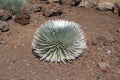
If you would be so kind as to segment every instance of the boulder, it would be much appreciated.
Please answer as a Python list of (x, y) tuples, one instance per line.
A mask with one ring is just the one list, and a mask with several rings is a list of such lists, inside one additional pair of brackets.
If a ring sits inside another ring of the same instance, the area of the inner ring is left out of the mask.
[(106, 11), (114, 11), (114, 4), (113, 3), (101, 1), (101, 3), (100, 1), (97, 5), (97, 9), (96, 7), (97, 10)]
[(82, 0), (39, 0), (39, 3), (45, 3), (43, 2), (50, 3), (52, 2), (57, 3), (64, 4), (74, 6), (78, 5), (81, 1)]
[(0, 20), (5, 21), (7, 21), (12, 18), (12, 15), (9, 11), (5, 10), (0, 10)]
[(0, 22), (0, 31), (3, 32), (7, 32), (9, 29), (9, 24), (7, 22), (1, 21)]
[(55, 2), (59, 3), (61, 1), (59, 0), (47, 0), (50, 2)]
[(60, 5), (58, 4), (52, 3), (48, 3), (50, 4), (45, 4), (42, 10), (42, 12), (43, 16), (48, 17), (61, 15), (62, 13), (62, 9)]
[(114, 3), (114, 13), (118, 14), (120, 17), (120, 0), (118, 0), (118, 1)]
[(28, 12), (24, 10), (22, 11), (18, 14), (16, 16), (14, 20), (15, 22), (21, 24), (22, 25), (26, 25), (30, 23), (30, 16)]
[(98, 0), (82, 0), (79, 5), (79, 7), (91, 8), (96, 7), (96, 6), (98, 2)]
[(72, 0), (60, 0), (60, 3), (63, 4), (69, 5), (74, 1)]
[(38, 0), (39, 3), (52, 3), (50, 2), (59, 3), (62, 1), (60, 0)]
[(71, 5), (71, 6), (75, 6), (79, 5), (79, 3), (83, 0), (72, 0)]
[(82, 0), (60, 0), (61, 5), (62, 4), (65, 4), (73, 6), (77, 6), (81, 1)]

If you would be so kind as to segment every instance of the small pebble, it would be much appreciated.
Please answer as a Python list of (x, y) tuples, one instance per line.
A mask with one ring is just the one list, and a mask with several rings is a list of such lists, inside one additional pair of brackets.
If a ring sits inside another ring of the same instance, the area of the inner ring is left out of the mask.
[(11, 69), (11, 67), (7, 67), (7, 69)]
[(118, 74), (120, 74), (120, 70), (118, 70)]
[(116, 60), (118, 63), (119, 59), (120, 58), (115, 58), (115, 62)]
[(18, 47), (13, 47), (16, 49)]
[(100, 50), (104, 50), (102, 48), (98, 47), (97, 49)]
[(8, 42), (4, 41), (0, 41), (0, 44), (6, 44)]
[(120, 33), (120, 29), (119, 27), (116, 31), (116, 32)]
[(113, 52), (111, 50), (107, 50), (107, 54), (111, 54)]

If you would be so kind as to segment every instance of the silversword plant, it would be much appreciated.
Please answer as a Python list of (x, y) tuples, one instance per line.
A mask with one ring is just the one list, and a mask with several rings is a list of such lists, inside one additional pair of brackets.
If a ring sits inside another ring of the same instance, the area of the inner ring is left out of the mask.
[(78, 24), (71, 21), (61, 20), (49, 20), (49, 21), (43, 24), (37, 29), (32, 43), (33, 53), (38, 56), (39, 56), (40, 60), (51, 62), (64, 62), (69, 61), (75, 59), (75, 58), (80, 56), (87, 47), (86, 44), (85, 36), (83, 32), (83, 31)]
[(12, 13), (15, 13), (20, 12), (21, 9), (23, 9), (26, 3), (26, 0), (0, 0), (0, 9), (2, 9), (12, 11)]

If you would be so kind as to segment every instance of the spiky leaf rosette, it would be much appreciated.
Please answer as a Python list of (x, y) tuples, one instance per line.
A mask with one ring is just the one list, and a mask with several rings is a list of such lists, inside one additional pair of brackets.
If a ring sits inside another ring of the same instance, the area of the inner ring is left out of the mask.
[(26, 3), (26, 0), (0, 0), (0, 9), (2, 9), (12, 11), (12, 13), (17, 14), (15, 13), (20, 12), (21, 9), (23, 9)]
[(72, 60), (81, 55), (86, 47), (85, 35), (84, 34), (82, 30), (78, 24), (70, 21), (60, 20), (49, 20), (49, 21), (43, 24), (37, 29), (32, 43), (33, 53), (40, 57), (40, 60), (52, 62), (63, 62), (67, 61)]

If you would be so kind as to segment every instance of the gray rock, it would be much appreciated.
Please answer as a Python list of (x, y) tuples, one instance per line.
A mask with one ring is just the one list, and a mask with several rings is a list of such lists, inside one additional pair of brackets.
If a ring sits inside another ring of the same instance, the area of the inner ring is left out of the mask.
[(74, 1), (72, 0), (60, 0), (60, 3), (63, 4), (69, 5)]
[(79, 7), (91, 8), (96, 7), (96, 6), (98, 2), (98, 0), (82, 0), (79, 5)]
[(40, 12), (42, 9), (42, 5), (38, 6), (37, 6), (30, 9), (30, 13), (31, 11), (37, 13), (35, 12)]
[(4, 27), (1, 23), (0, 25), (0, 29), (1, 31)]
[(58, 2), (58, 4), (60, 0), (47, 0), (50, 2)]
[(60, 0), (61, 5), (62, 4), (66, 4), (74, 6), (76, 6), (82, 1), (80, 0)]
[(1, 32), (5, 32), (9, 31), (9, 27), (8, 26), (4, 27), (1, 31)]
[(108, 71), (106, 70), (111, 67), (110, 66), (108, 63), (104, 62), (100, 62), (97, 64), (100, 68), (101, 69), (105, 71)]
[(5, 21), (7, 21), (12, 18), (12, 15), (9, 11), (5, 10), (0, 10), (0, 20)]
[(104, 40), (110, 42), (114, 42), (115, 40), (115, 39), (112, 34), (107, 31), (102, 32), (99, 36), (98, 39)]
[(60, 3), (62, 1), (60, 0), (38, 0), (39, 3), (52, 3), (50, 2)]
[(97, 5), (97, 9), (96, 7), (97, 10), (106, 11), (114, 11), (114, 4), (109, 2), (99, 2)]
[(70, 5), (72, 6), (76, 6), (82, 1), (80, 0), (46, 0), (42, 1), (44, 0), (39, 0), (39, 3), (45, 3), (43, 2), (49, 3), (53, 2), (57, 3)]
[(99, 45), (104, 46), (102, 45), (106, 46), (111, 45), (111, 43), (116, 41), (116, 40), (113, 35), (108, 32), (109, 31), (103, 31), (105, 32), (101, 32), (96, 38), (92, 40), (91, 44), (94, 46)]
[(118, 1), (114, 3), (114, 13), (118, 14), (120, 17), (120, 0), (118, 0)]
[(3, 32), (7, 32), (9, 29), (9, 24), (5, 22), (1, 21), (0, 22), (0, 31)]
[(71, 6), (75, 6), (79, 5), (82, 0), (72, 0), (71, 5)]
[(8, 42), (4, 41), (0, 41), (0, 44), (6, 44)]
[(40, 6), (35, 8), (34, 8), (33, 12), (40, 12), (42, 9), (42, 7)]

